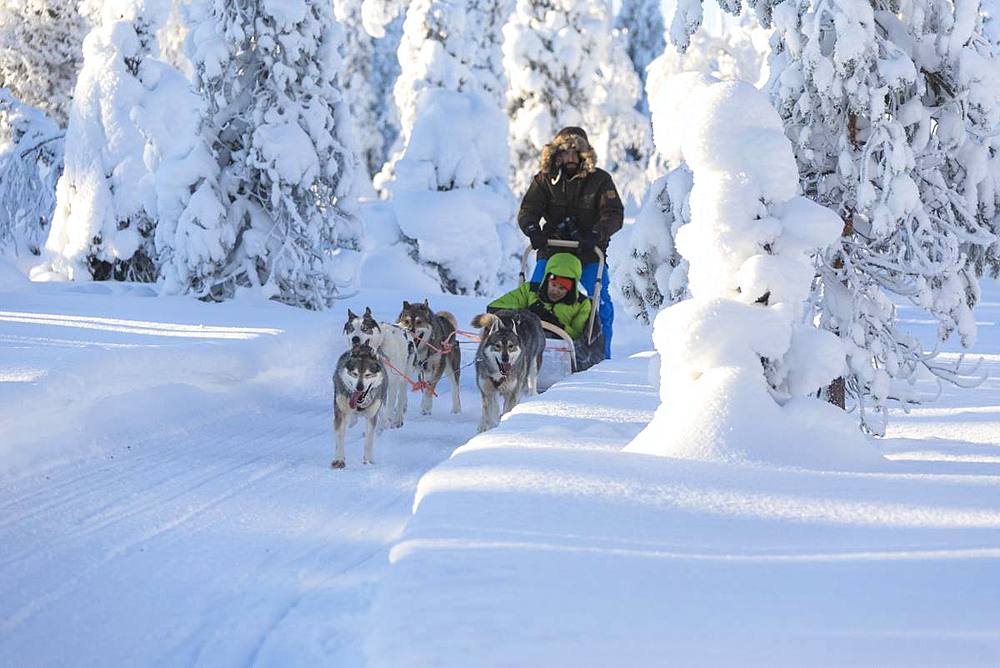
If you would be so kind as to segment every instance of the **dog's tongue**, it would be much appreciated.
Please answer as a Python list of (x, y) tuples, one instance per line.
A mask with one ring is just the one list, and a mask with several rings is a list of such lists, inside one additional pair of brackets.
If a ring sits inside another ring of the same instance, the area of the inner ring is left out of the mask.
[(358, 404), (363, 396), (364, 392), (360, 390), (355, 390), (350, 396), (349, 400), (349, 404), (351, 409), (356, 409)]
[(505, 375), (509, 374), (511, 370), (511, 364), (508, 362), (499, 362), (499, 368), (502, 374)]

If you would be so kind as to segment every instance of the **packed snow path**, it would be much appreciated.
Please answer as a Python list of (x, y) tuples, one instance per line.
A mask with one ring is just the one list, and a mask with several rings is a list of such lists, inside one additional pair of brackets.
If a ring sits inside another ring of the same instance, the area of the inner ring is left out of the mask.
[[(348, 470), (332, 472), (331, 413), (328, 378), (341, 325), (339, 313), (323, 316), (272, 306), (221, 308), (191, 302), (120, 296), (70, 295), (60, 292), (6, 299), (0, 317), (2, 397), (27, 399), (8, 403), (2, 414), (4, 461), (20, 464), (0, 483), (0, 665), (142, 665), (160, 662), (170, 665), (360, 665), (365, 614), (390, 547), (409, 517), (419, 477), (475, 433), (479, 403), (467, 372), (463, 416), (451, 416), (448, 389), (443, 390), (431, 417), (421, 416), (414, 400), (404, 429), (385, 433), (376, 443), (376, 467), (361, 467), (361, 426), (348, 432)], [(399, 306), (387, 299), (375, 312)], [(196, 321), (219, 324), (183, 327)]]
[[(517, 410), (501, 427), (451, 452), (474, 435), (479, 405), (468, 369), (463, 375), (463, 416), (449, 416), (447, 389), (430, 418), (412, 414), (405, 428), (377, 441), (375, 467), (360, 467), (360, 429), (349, 434), (347, 471), (332, 472), (328, 381), (344, 312), (320, 315), (252, 301), (210, 306), (182, 299), (156, 299), (120, 285), (33, 286), (0, 299), (0, 665), (338, 665), (647, 665), (661, 662), (788, 665), (852, 663), (994, 665), (1000, 657), (996, 577), (1000, 540), (1000, 354), (1000, 290), (990, 282), (980, 313), (980, 346), (990, 378), (975, 390), (946, 389), (940, 401), (894, 417), (888, 438), (877, 445), (892, 461), (893, 471), (860, 474), (691, 462), (621, 452), (652, 416), (658, 400), (643, 357), (621, 358), (572, 379)], [(368, 291), (350, 307), (370, 303), (383, 318), (399, 305), (400, 293)], [(432, 298), (467, 322), (481, 301)], [(906, 309), (909, 326), (930, 335), (920, 315)]]

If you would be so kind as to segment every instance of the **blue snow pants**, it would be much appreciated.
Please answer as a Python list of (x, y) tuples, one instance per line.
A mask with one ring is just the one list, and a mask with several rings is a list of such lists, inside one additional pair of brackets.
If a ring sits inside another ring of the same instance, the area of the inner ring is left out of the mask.
[[(605, 359), (611, 359), (611, 350), (612, 328), (614, 317), (614, 311), (608, 288), (609, 282), (609, 275), (606, 263), (602, 273), (602, 285), (598, 313), (605, 341)], [(584, 264), (580, 283), (587, 293), (592, 295), (596, 283), (598, 263)], [(547, 259), (540, 259), (536, 263), (531, 279), (531, 283), (541, 283), (544, 278)]]

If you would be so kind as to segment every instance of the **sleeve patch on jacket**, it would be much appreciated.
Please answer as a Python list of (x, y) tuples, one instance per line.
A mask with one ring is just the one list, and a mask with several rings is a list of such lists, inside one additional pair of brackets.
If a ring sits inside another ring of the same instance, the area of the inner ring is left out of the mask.
[(608, 191), (607, 191), (606, 195), (608, 199), (616, 199), (617, 195), (616, 191), (612, 190)]

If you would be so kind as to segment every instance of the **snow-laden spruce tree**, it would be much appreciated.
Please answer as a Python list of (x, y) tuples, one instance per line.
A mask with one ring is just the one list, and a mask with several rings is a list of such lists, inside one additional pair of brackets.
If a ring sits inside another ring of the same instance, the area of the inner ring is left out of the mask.
[[(849, 374), (832, 387), (832, 399), (843, 405), (844, 389), (858, 407), (864, 428), (881, 434), (888, 404), (913, 400), (912, 382), (926, 372), (962, 384), (959, 367), (944, 365), (898, 327), (892, 294), (907, 298), (936, 317), (942, 338), (957, 330), (964, 344), (971, 344), (976, 333), (972, 310), (978, 298), (977, 275), (996, 267), (997, 249), (994, 222), (998, 157), (994, 132), (998, 102), (995, 51), (983, 33), (983, 17), (978, 0), (954, 4), (917, 0), (888, 11), (859, 0), (830, 3), (807, 0), (787, 0), (781, 3), (759, 2), (754, 6), (758, 17), (775, 28), (769, 90), (795, 149), (805, 194), (838, 212), (844, 223), (842, 241), (826, 252), (813, 300), (824, 327), (839, 334), (847, 347)], [(674, 17), (672, 39), (683, 47), (700, 22), (699, 0), (683, 0)], [(723, 9), (736, 12), (740, 7), (724, 2)]]
[(49, 271), (71, 280), (118, 280), (155, 281), (156, 271), (153, 237), (156, 221), (155, 178), (146, 161), (148, 139), (136, 122), (145, 104), (150, 104), (149, 89), (157, 83), (160, 63), (154, 59), (157, 48), (155, 34), (170, 9), (168, 0), (118, 0), (104, 3), (102, 23), (88, 34), (84, 42), (84, 63), (77, 83), (65, 141), (65, 167), (57, 187), (57, 204), (47, 244), (47, 262), (36, 269), (39, 274)]
[(344, 28), (343, 61), (338, 80), (338, 84), (348, 104), (350, 115), (354, 122), (357, 147), (369, 175), (374, 175), (381, 169), (386, 159), (386, 137), (392, 133), (388, 125), (391, 121), (391, 115), (386, 111), (393, 106), (385, 97), (391, 86), (385, 79), (377, 52), (377, 40), (359, 28), (362, 24), (362, 0), (334, 0), (333, 4), (335, 16)]
[(839, 239), (842, 224), (836, 213), (798, 194), (799, 180), (792, 148), (783, 131), (781, 121), (765, 95), (746, 82), (719, 82), (698, 73), (681, 74), (664, 91), (681, 110), (671, 114), (672, 121), (680, 120), (672, 139), (677, 149), (660, 147), (668, 153), (678, 152), (693, 175), (690, 203), (691, 221), (677, 231), (677, 247), (688, 263), (691, 298), (663, 309), (655, 320), (654, 341), (660, 356), (661, 404), (649, 426), (627, 447), (628, 451), (682, 458), (728, 462), (754, 461), (820, 468), (868, 468), (881, 460), (847, 416), (815, 394), (844, 370), (844, 351), (841, 339), (803, 319), (814, 276), (813, 254)]
[(510, 83), (508, 105), (515, 191), (523, 194), (536, 171), (541, 150), (563, 126), (580, 126), (585, 128), (603, 164), (612, 175), (623, 196), (639, 199), (646, 185), (644, 173), (651, 153), (651, 143), (648, 121), (635, 109), (641, 92), (639, 79), (624, 49), (622, 37), (612, 34), (609, 4), (600, 0), (518, 0), (514, 13), (504, 29), (504, 64)]
[[(648, 325), (660, 309), (687, 297), (687, 261), (678, 253), (674, 241), (679, 228), (690, 220), (689, 196), (692, 185), (691, 173), (676, 150), (676, 143), (672, 137), (687, 120), (673, 117), (678, 108), (665, 88), (674, 85), (674, 75), (683, 72), (698, 72), (723, 80), (744, 80), (755, 83), (759, 77), (765, 54), (754, 48), (751, 36), (763, 30), (747, 25), (747, 19), (741, 19), (739, 30), (728, 31), (719, 37), (698, 33), (694, 35), (686, 52), (682, 54), (671, 48), (659, 56), (649, 65), (646, 86), (658, 150), (656, 161), (667, 173), (650, 185), (634, 223), (617, 236), (609, 249), (609, 262), (612, 272), (611, 290), (629, 315)], [(675, 152), (670, 155), (662, 154), (667, 149)]]
[(666, 45), (664, 20), (661, 0), (623, 0), (620, 6), (615, 25), (625, 42), (628, 55), (641, 80), (642, 94), (637, 108), (643, 112), (648, 111), (648, 101), (645, 93), (646, 69), (651, 62), (663, 53)]
[(203, 130), (220, 166), (219, 186), (227, 216), (207, 270), (200, 272), (200, 290), (215, 299), (228, 299), (241, 287), (259, 289), (264, 295), (286, 303), (316, 309), (325, 307), (356, 279), (363, 231), (355, 212), (355, 189), (360, 169), (354, 149), (347, 106), (335, 84), (340, 64), (341, 26), (334, 20), (332, 4), (324, 0), (203, 0), (190, 6), (188, 54), (193, 66), (195, 85), (209, 104)]
[[(401, 71), (398, 50), (403, 36), (403, 19), (406, 3), (394, 0), (343, 0), (347, 2), (352, 1), (360, 7), (360, 17), (351, 20), (359, 20), (368, 36), (372, 38), (372, 60), (367, 66), (368, 70), (367, 81), (377, 102), (375, 123), (382, 135), (378, 160), (369, 159), (369, 168), (373, 177), (384, 167), (386, 162), (399, 149), (400, 117), (392, 94)], [(352, 72), (349, 53), (344, 68), (346, 72)], [(340, 20), (348, 26), (348, 31), (357, 29), (355, 24)], [(357, 66), (359, 70), (367, 65), (359, 62)], [(357, 120), (357, 126), (363, 124)]]
[(498, 36), (509, 5), (505, 0), (478, 3), (475, 7), (456, 0), (415, 0), (407, 9), (400, 51), (401, 73), (394, 89), (401, 122), (400, 150), (376, 182), (390, 194), (396, 221), (398, 245), (448, 293), (492, 295), (514, 278), (520, 237), (512, 220), (516, 203), (506, 183), (510, 163), (506, 122), (500, 102), (503, 83)]
[(188, 294), (205, 299), (218, 298), (216, 279), (231, 260), (230, 252), (236, 242), (236, 230), (227, 219), (228, 200), (221, 191), (219, 166), (205, 137), (206, 101), (194, 91), (188, 78), (166, 63), (161, 63), (157, 83), (150, 93), (150, 101), (137, 114), (140, 127), (148, 140), (147, 163), (155, 178), (157, 217), (154, 240), (158, 269), (158, 281), (161, 294)]
[(184, 45), (189, 29), (184, 13), (184, 6), (188, 4), (187, 0), (172, 0), (170, 13), (157, 34), (157, 39), (160, 46), (160, 58), (190, 79), (192, 75), (192, 67), (184, 50)]
[[(687, 296), (687, 262), (677, 251), (674, 241), (679, 227), (690, 220), (688, 199), (692, 183), (690, 171), (681, 161), (681, 155), (666, 155), (658, 151), (651, 169), (662, 168), (666, 174), (650, 185), (634, 223), (617, 236), (609, 249), (613, 294), (628, 314), (649, 325), (657, 311)], [(674, 103), (662, 89), (671, 85), (676, 74), (684, 72), (699, 72), (721, 80), (743, 80), (753, 83), (760, 79), (766, 56), (766, 31), (752, 23), (749, 15), (743, 14), (719, 35), (696, 32), (684, 54), (670, 47), (648, 66), (646, 84), (657, 147), (677, 148), (671, 137), (686, 120), (673, 117)]]
[(638, 110), (642, 88), (640, 76), (635, 72), (624, 48), (625, 41), (617, 31), (613, 31), (598, 71), (598, 83), (592, 104), (585, 116), (585, 121), (592, 143), (605, 168), (613, 177), (625, 204), (639, 203), (649, 183), (647, 174), (655, 153), (652, 141), (651, 126), (648, 116)]
[(72, 0), (5, 0), (0, 6), (0, 87), (9, 89), (14, 96), (26, 104), (43, 109), (51, 118), (61, 125), (66, 123), (75, 82), (82, 63), (82, 42), (87, 28)]
[(770, 31), (760, 27), (749, 13), (745, 12), (738, 17), (724, 17), (722, 30), (717, 34), (702, 30), (691, 36), (689, 46), (682, 52), (671, 46), (664, 50), (650, 65), (647, 78), (647, 95), (651, 98), (657, 96), (659, 86), (678, 73), (695, 71), (704, 73), (722, 80), (741, 80), (761, 85), (766, 82), (766, 62), (770, 53), (769, 38)]
[(509, 82), (508, 109), (514, 192), (524, 193), (538, 169), (538, 159), (542, 148), (562, 126), (584, 126), (583, 112), (589, 107), (597, 70), (594, 41), (602, 32), (601, 10), (597, 2), (585, 1), (574, 11), (574, 3), (562, 0), (518, 0), (510, 20), (503, 28), (503, 62)]
[(820, 311), (824, 326), (838, 333), (848, 346), (849, 371), (845, 388), (858, 404), (865, 427), (878, 434), (884, 430), (884, 411), (892, 400), (906, 402), (913, 396), (909, 387), (921, 368), (946, 379), (955, 379), (955, 367), (946, 367), (924, 352), (916, 340), (899, 329), (890, 294), (904, 296), (936, 317), (942, 339), (957, 330), (965, 346), (975, 341), (973, 309), (979, 295), (976, 273), (996, 265), (994, 220), (996, 208), (998, 98), (996, 60), (981, 34), (976, 2), (952, 4), (917, 2), (903, 6), (898, 14), (875, 12), (867, 2), (847, 2), (831, 5), (799, 0), (775, 6), (776, 53), (772, 61), (771, 91), (796, 150), (806, 192), (838, 212), (845, 223), (841, 243), (826, 254), (822, 272)]
[(621, 305), (626, 313), (649, 326), (659, 310), (687, 297), (687, 262), (677, 250), (674, 240), (681, 226), (690, 221), (689, 195), (693, 184), (690, 170), (682, 164), (651, 184), (634, 223), (628, 228), (626, 233), (617, 235), (609, 249), (609, 265), (611, 269), (611, 291), (617, 304)]
[(63, 134), (58, 125), (40, 110), (21, 103), (7, 90), (0, 87), (0, 256), (27, 257), (39, 255), (48, 232), (55, 204), (55, 187), (63, 165)]

